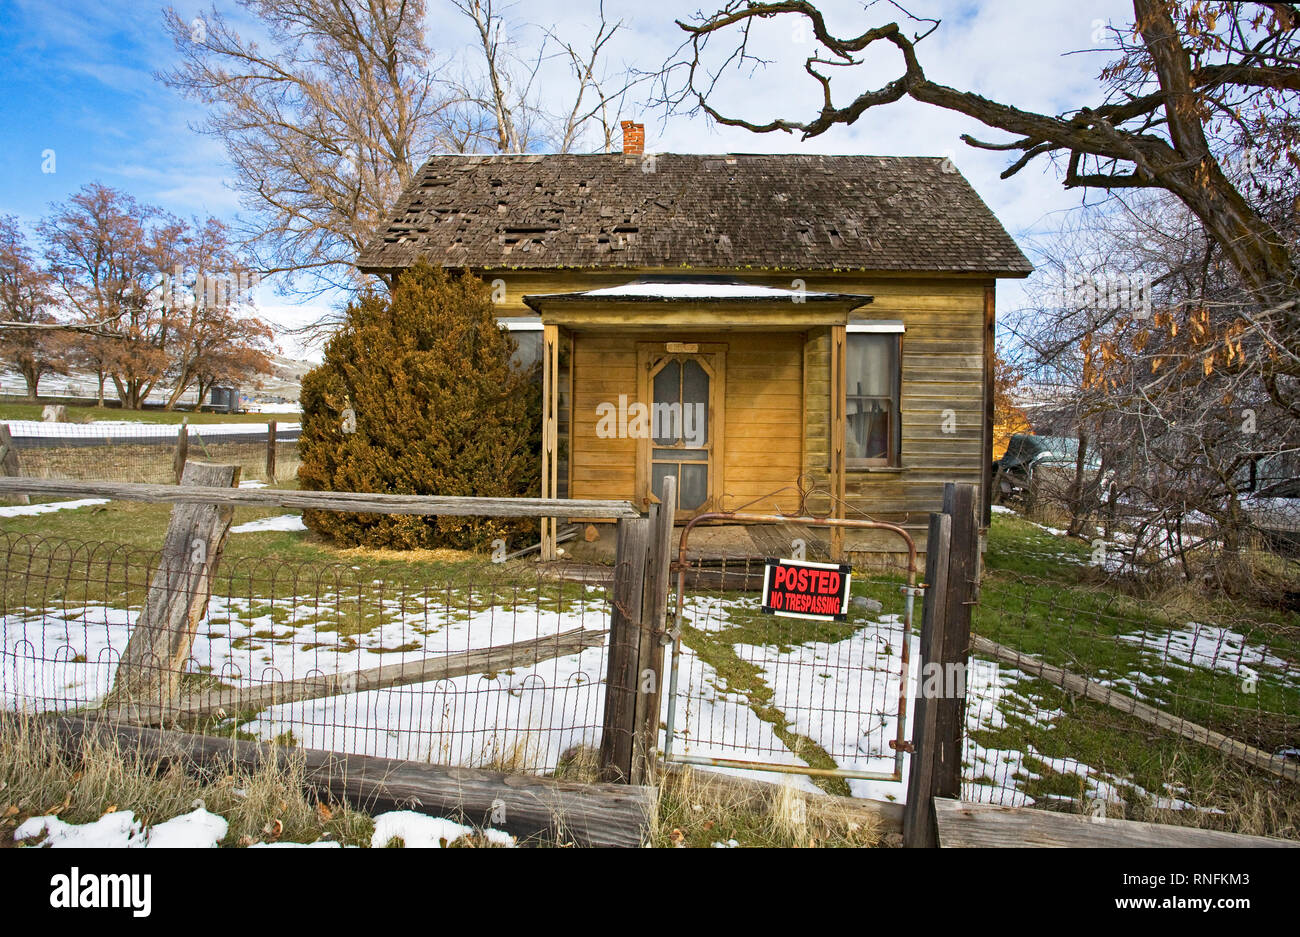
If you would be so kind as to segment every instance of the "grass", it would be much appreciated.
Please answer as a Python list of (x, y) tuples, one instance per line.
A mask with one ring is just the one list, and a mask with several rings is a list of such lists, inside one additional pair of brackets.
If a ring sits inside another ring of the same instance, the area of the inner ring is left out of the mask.
[[(980, 602), (973, 614), (973, 631), (1072, 671), (1101, 681), (1163, 709), (1271, 752), (1300, 741), (1300, 618), (1271, 606), (1254, 606), (1186, 586), (1165, 585), (1155, 590), (1125, 590), (1089, 564), (1091, 546), (1053, 534), (1019, 517), (998, 514), (989, 535)], [(1104, 781), (1119, 791), (1124, 816), (1286, 837), (1300, 837), (1300, 786), (1243, 766), (1204, 746), (1169, 735), (1131, 717), (1026, 677), (1011, 682), (998, 705), (1004, 725), (971, 730), (970, 740), (990, 750), (1027, 753), (1019, 777), (976, 779), (977, 783), (1010, 782), (1029, 797), (1067, 809), (1088, 810), (1090, 782)], [(1188, 664), (1166, 653), (1167, 636), (1197, 623), (1230, 629), (1282, 661), (1284, 666), (1248, 661), (1258, 680), (1247, 682), (1238, 672)], [(1206, 808), (1200, 811), (1166, 809), (1161, 797), (1173, 797)]]
[(657, 807), (649, 833), (649, 845), (661, 848), (709, 848), (718, 845), (765, 848), (854, 848), (883, 845), (888, 842), (878, 819), (840, 798), (806, 794), (787, 784), (755, 785), (736, 784), (728, 778), (688, 769), (663, 776), (657, 792)]
[(61, 746), (50, 726), (34, 717), (0, 712), (0, 847), (14, 845), (13, 832), (27, 817), (55, 815), (69, 823), (90, 823), (107, 813), (130, 810), (147, 826), (190, 812), (197, 804), (227, 819), (230, 828), (222, 846), (245, 846), (264, 841), (309, 842), (327, 839), (350, 845), (369, 845), (374, 823), (362, 813), (306, 795), (302, 762), (291, 757), (278, 764), (269, 761), (254, 769), (234, 767), (206, 771), (199, 775), (188, 773), (178, 760), (152, 760), (112, 742), (85, 737), (70, 751)]
[[(299, 418), (297, 414), (277, 414), (253, 413), (233, 414), (183, 411), (179, 410), (169, 411), (158, 409), (126, 410), (113, 406), (98, 407), (94, 405), (66, 404), (68, 422), (84, 423), (106, 420), (123, 420), (162, 424), (179, 424), (184, 418), (193, 425), (215, 423), (265, 423), (272, 418), (280, 422), (296, 422)], [(0, 402), (0, 420), (41, 420), (44, 407), (49, 405), (49, 401), (29, 402), (16, 402), (11, 399)]]
[[(1299, 743), (1300, 707), (1300, 615), (1167, 582), (1135, 589), (1109, 580), (1090, 564), (1091, 545), (1052, 534), (1020, 517), (998, 514), (989, 533), (980, 603), (974, 611), (974, 631), (1080, 674), (1099, 679), (1176, 714), (1270, 751)], [(1126, 816), (1297, 837), (1297, 791), (1196, 744), (1169, 736), (1124, 715), (1025, 677), (1012, 682), (999, 704), (1004, 725), (977, 727), (969, 737), (987, 749), (1019, 753), (1025, 769), (1018, 778), (974, 778), (975, 783), (1007, 783), (1039, 802), (1086, 810), (1090, 784), (1103, 779), (1121, 791)], [(440, 621), (463, 620), (487, 605), (559, 611), (580, 609), (589, 597), (583, 585), (543, 583), (528, 563), (494, 566), (486, 555), (445, 551), (400, 552), (341, 549), (308, 533), (267, 532), (229, 536), (216, 592), (247, 597), (249, 616), (269, 615), (276, 627), (305, 625), (352, 642), (396, 615), (426, 606), (438, 608)], [(809, 644), (842, 642), (860, 625), (783, 620), (775, 633), (772, 618), (733, 604), (721, 628), (685, 621), (685, 641), (791, 750), (816, 767), (833, 767), (833, 756), (801, 733), (777, 704), (761, 669), (737, 652), (736, 645), (762, 645), (784, 651)], [(107, 538), (144, 554), (158, 550), (171, 508), (114, 501), (102, 507), (0, 520), (0, 534), (96, 541)], [(2, 595), (7, 608), (67, 606), (104, 593), (105, 571), (125, 556), (100, 553), (98, 582), (70, 573), (87, 555), (11, 560)], [(1289, 665), (1251, 664), (1259, 679), (1248, 689), (1238, 674), (1166, 660), (1162, 641), (1193, 621), (1230, 628)], [(736, 839), (745, 844), (775, 843), (780, 837), (766, 826), (771, 811), (724, 822), (725, 810), (701, 821), (695, 800), (668, 792), (662, 800), (656, 844), (673, 846), (672, 829), (691, 845)], [(856, 579), (853, 594), (877, 598), (889, 612), (902, 611), (898, 576)], [(121, 604), (143, 601), (145, 578), (138, 571), (114, 599)], [(1220, 812), (1167, 811), (1151, 795), (1177, 797)], [(292, 596), (324, 594), (319, 610), (284, 607)], [(234, 523), (286, 512), (239, 508)], [(845, 782), (824, 778), (818, 782), (828, 793), (847, 794)], [(503, 767), (519, 759), (508, 751), (499, 757)], [(738, 599), (743, 593), (716, 594), (716, 598)], [(1123, 639), (1146, 634), (1145, 644)]]

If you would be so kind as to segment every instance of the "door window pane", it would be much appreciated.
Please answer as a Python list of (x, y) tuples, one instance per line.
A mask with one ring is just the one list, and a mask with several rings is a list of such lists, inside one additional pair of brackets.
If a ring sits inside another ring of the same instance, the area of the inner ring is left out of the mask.
[(684, 364), (682, 374), (683, 431), (688, 445), (699, 446), (707, 444), (708, 420), (709, 375), (696, 360), (687, 360)]
[(680, 468), (678, 508), (682, 510), (694, 510), (702, 506), (707, 498), (708, 484), (708, 466), (704, 463), (682, 463)]
[(655, 443), (659, 445), (672, 445), (682, 438), (681, 394), (681, 366), (676, 360), (669, 360), (654, 377), (653, 400), (651, 411), (652, 431)]

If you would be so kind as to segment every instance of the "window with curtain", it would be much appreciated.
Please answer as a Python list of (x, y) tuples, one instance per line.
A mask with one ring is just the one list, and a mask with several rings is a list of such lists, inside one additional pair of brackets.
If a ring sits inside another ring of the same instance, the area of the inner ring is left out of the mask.
[(900, 415), (901, 379), (900, 372), (901, 332), (850, 332), (846, 336), (847, 405), (846, 410), (846, 468), (884, 467), (900, 465), (901, 432)]

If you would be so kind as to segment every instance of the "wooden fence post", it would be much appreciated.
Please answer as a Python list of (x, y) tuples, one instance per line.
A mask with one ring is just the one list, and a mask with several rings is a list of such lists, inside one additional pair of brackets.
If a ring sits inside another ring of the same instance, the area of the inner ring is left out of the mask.
[[(0, 474), (11, 477), (20, 477), (20, 466), (18, 453), (11, 436), (7, 423), (0, 422)], [(12, 500), (17, 504), (25, 505), (31, 503), (28, 494), (17, 494), (12, 496)]]
[(650, 536), (650, 520), (646, 518), (626, 518), (618, 520), (614, 576), (611, 590), (610, 639), (600, 759), (602, 780), (626, 783), (631, 782), (637, 698), (646, 561)]
[(656, 774), (664, 653), (663, 635), (665, 631), (676, 504), (676, 478), (664, 478), (660, 504), (652, 506), (650, 517), (650, 536), (643, 598), (638, 661), (638, 683), (634, 718), (635, 736), (631, 780), (634, 784), (653, 784)]
[(942, 658), (944, 625), (947, 619), (951, 518), (948, 514), (931, 513), (929, 523), (925, 574), (926, 592), (924, 597), (920, 647), (921, 651), (912, 720), (913, 730), (908, 785), (904, 810), (904, 846), (911, 848), (937, 846), (937, 835), (932, 804), (938, 747), (934, 744), (938, 713), (937, 701), (926, 690), (926, 676)]
[(277, 421), (271, 420), (268, 424), (266, 460), (266, 475), (268, 484), (274, 484), (276, 471), (276, 449)]
[[(119, 663), (109, 704), (154, 703), (164, 707), (177, 698), (181, 672), (189, 654), (197, 625), (206, 612), (211, 584), (234, 512), (233, 506), (212, 504), (177, 504), (172, 511), (157, 569), (152, 577), (143, 608), (137, 617)], [(195, 486), (236, 487), (239, 479), (239, 466), (191, 462), (184, 467), (181, 484)]]
[(188, 435), (187, 418), (183, 418), (179, 429), (175, 448), (173, 464), (175, 480), (178, 485), (183, 483), (183, 478), (188, 456)]
[(975, 485), (948, 483), (945, 487), (943, 508), (951, 518), (950, 551), (945, 625), (943, 631), (942, 665), (945, 690), (939, 701), (935, 740), (938, 747), (934, 794), (941, 797), (961, 798), (962, 751), (965, 724), (966, 680), (968, 669), (972, 612), (978, 594), (979, 556), (978, 490)]

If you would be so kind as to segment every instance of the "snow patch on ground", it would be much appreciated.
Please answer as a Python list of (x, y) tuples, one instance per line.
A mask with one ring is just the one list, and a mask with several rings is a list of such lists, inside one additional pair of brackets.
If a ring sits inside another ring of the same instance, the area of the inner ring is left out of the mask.
[(268, 517), (231, 527), (229, 533), (244, 533), (278, 531), (285, 531), (294, 532), (308, 530), (301, 515), (278, 515), (280, 516)]
[[(103, 849), (108, 848), (216, 848), (228, 835), (229, 825), (225, 818), (199, 807), (192, 811), (147, 828), (136, 819), (132, 811), (113, 812), (87, 824), (70, 824), (54, 816), (33, 817), (21, 824), (14, 833), (15, 843), (51, 848)], [(396, 838), (402, 839), (407, 848), (439, 848), (475, 832), (472, 828), (444, 819), (408, 811), (394, 811), (376, 816), (371, 846), (380, 849)], [(251, 844), (261, 848), (340, 848), (338, 842), (319, 841), (312, 843), (275, 842)], [(486, 829), (478, 832), (492, 845), (510, 847), (515, 845), (514, 837), (500, 830)]]
[[(412, 811), (392, 811), (374, 818), (375, 830), (371, 842), (372, 848), (383, 848), (396, 839), (400, 839), (406, 848), (445, 848), (460, 839), (471, 835), (475, 832), (473, 828), (440, 818), (432, 817)], [(498, 830), (488, 829), (481, 832), (492, 845), (510, 847), (514, 845), (514, 838), (508, 834)]]
[(71, 510), (105, 504), (109, 503), (109, 499), (79, 499), (77, 500), (59, 501), (28, 505), (17, 505), (0, 507), (0, 517), (11, 517), (36, 516), (63, 510)]
[[(12, 436), (16, 438), (95, 438), (120, 439), (143, 438), (175, 438), (180, 430), (177, 424), (116, 420), (102, 420), (89, 423), (67, 423), (11, 420), (6, 421)], [(266, 432), (266, 424), (255, 422), (240, 423), (196, 423), (189, 426), (190, 433), (205, 438), (227, 435), (246, 435)], [(297, 431), (302, 428), (299, 422), (277, 423), (277, 433)]]
[(52, 848), (215, 848), (228, 832), (227, 820), (200, 807), (191, 812), (145, 829), (131, 811), (112, 812), (91, 823), (71, 825), (55, 816), (32, 817), (15, 829), (14, 840), (19, 843), (44, 837), (37, 845)]

